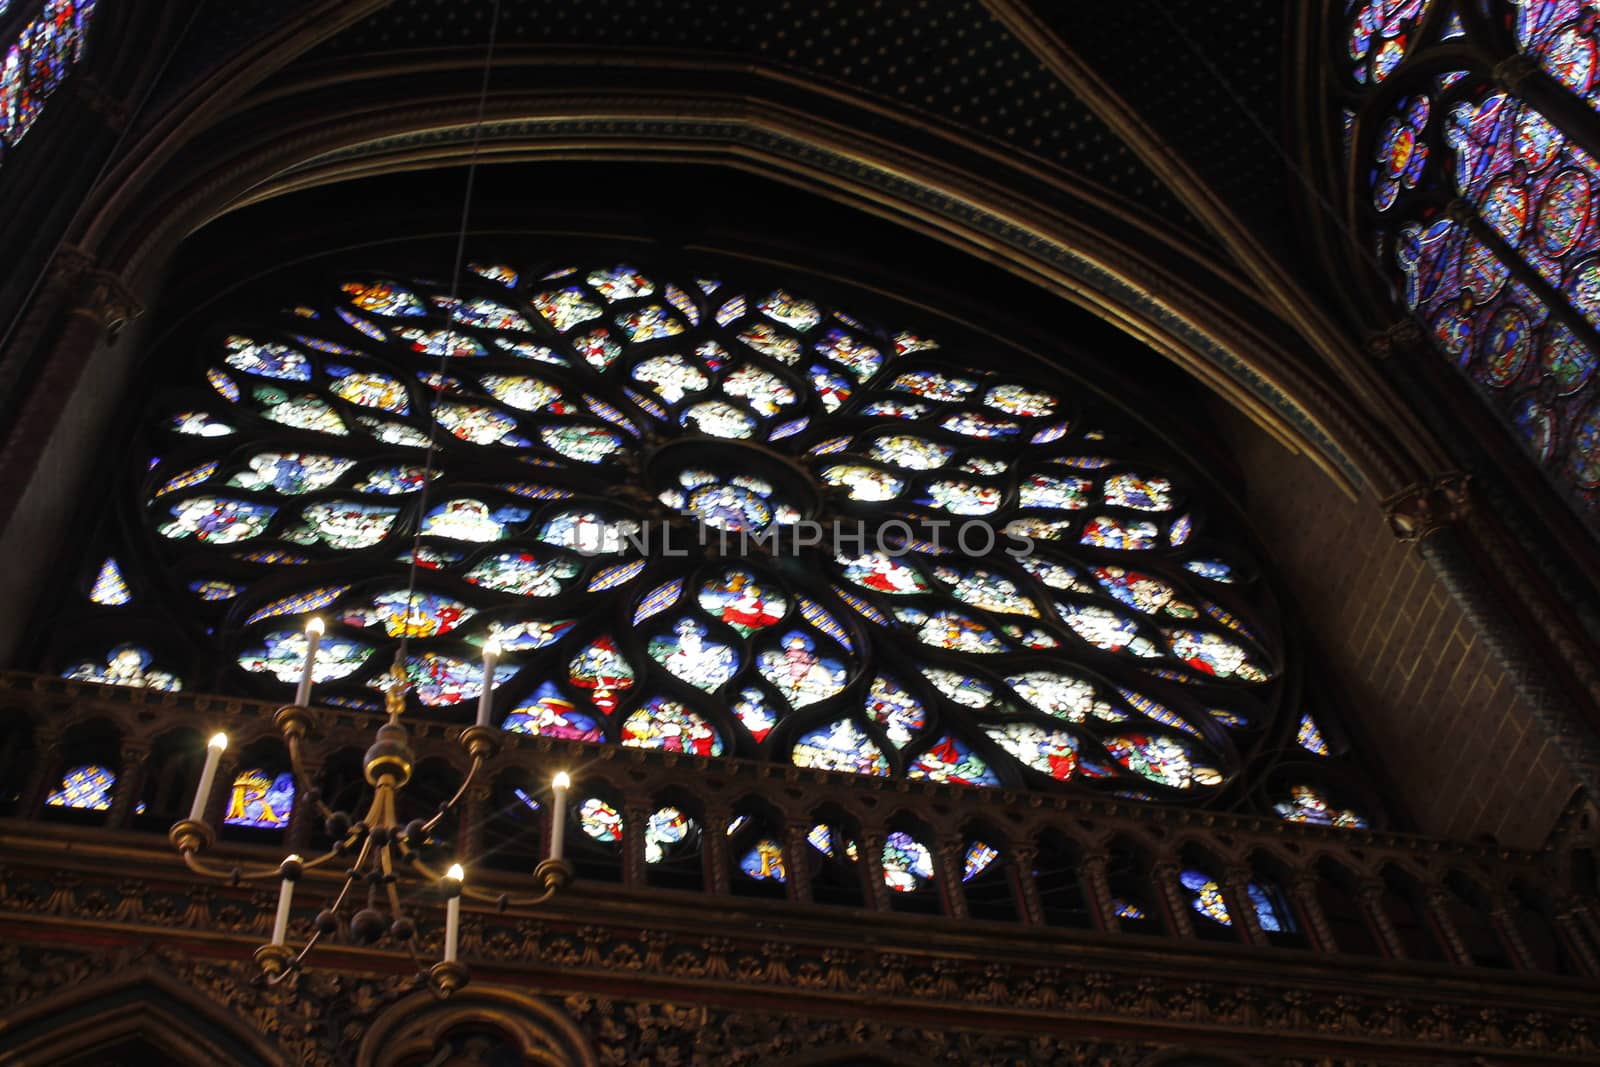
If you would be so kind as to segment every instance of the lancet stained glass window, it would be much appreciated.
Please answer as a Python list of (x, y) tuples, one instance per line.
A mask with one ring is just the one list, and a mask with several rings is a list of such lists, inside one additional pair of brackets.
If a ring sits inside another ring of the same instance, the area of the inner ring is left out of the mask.
[[(502, 650), (493, 676), (495, 721), (513, 733), (689, 754), (762, 759), (841, 773), (926, 779), (955, 788), (1073, 789), (1191, 804), (1219, 796), (1261, 744), (1293, 743), (1274, 729), (1285, 654), (1271, 595), (1186, 456), (1161, 460), (1102, 399), (934, 328), (882, 325), (814, 298), (803, 286), (614, 263), (557, 266), (480, 259), (458, 286), (367, 269), (300, 284), (281, 314), (260, 306), (202, 336), (188, 378), (158, 398), (144, 440), (156, 461), (135, 490), (144, 543), (97, 554), (160, 562), (137, 588), (165, 588), (228, 690), (287, 700), (300, 676), (309, 614), (326, 622), (314, 676), (316, 701), (374, 710), (401, 639), (416, 713), (465, 722), (482, 688), (482, 647), (492, 636)], [(84, 603), (90, 625), (63, 636), (56, 668), (95, 681), (111, 667), (160, 685), (127, 607)], [(263, 771), (235, 799), (249, 825), (277, 825), (289, 799)]]
[(1600, 225), (1595, 210), (1600, 164), (1586, 148), (1600, 119), (1583, 122), (1583, 108), (1541, 107), (1519, 96), (1516, 86), (1531, 77), (1551, 94), (1568, 93), (1586, 109), (1600, 110), (1595, 6), (1585, 0), (1491, 0), (1463, 19), (1460, 0), (1349, 0), (1338, 33), (1350, 45), (1343, 111), (1360, 228), (1373, 235), (1376, 252), (1398, 296), (1417, 314), (1433, 347), (1453, 363), (1590, 526), (1600, 531), (1600, 387), (1593, 374), (1600, 356)]
[[(11, 149), (19, 143), (38, 118), (48, 97), (53, 94), (83, 55), (89, 26), (95, 10), (96, 0), (47, 0), (31, 4), (34, 13), (9, 41), (0, 41), (4, 53), (0, 57), (0, 164), (4, 163)], [(30, 5), (18, 4), (19, 10)]]

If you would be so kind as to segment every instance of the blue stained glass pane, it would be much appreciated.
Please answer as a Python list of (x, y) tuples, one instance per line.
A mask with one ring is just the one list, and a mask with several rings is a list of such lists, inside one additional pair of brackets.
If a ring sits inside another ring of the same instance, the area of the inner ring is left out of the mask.
[(111, 794), (116, 782), (115, 773), (104, 767), (90, 764), (71, 769), (64, 775), (58, 788), (48, 795), (45, 803), (49, 806), (92, 811), (108, 811), (111, 805)]

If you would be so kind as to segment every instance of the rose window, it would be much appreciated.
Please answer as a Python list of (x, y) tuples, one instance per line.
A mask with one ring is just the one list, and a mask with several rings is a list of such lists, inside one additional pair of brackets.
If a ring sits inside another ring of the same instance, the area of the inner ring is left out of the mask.
[[(155, 457), (137, 494), (144, 527), (96, 581), (100, 618), (72, 635), (58, 667), (82, 679), (291, 696), (306, 657), (310, 616), (327, 625), (315, 662), (316, 703), (378, 711), (384, 672), (401, 656), (416, 714), (467, 722), (484, 684), (483, 647), (492, 637), (501, 650), (491, 678), (495, 720), (512, 732), (857, 773), (1010, 788), (1084, 788), (1165, 800), (1205, 800), (1226, 785), (1268, 733), (1284, 659), (1272, 602), (1203, 480), (1143, 442), (1116, 409), (1063, 377), (1025, 372), (1015, 357), (929, 329), (904, 330), (815, 301), (798, 286), (741, 284), (732, 274), (478, 264), (458, 287), (376, 272), (305, 284), (296, 306), (236, 320), (205, 338), (188, 388), (164, 398), (147, 434)], [(161, 603), (193, 647), (159, 647), (140, 624)]]

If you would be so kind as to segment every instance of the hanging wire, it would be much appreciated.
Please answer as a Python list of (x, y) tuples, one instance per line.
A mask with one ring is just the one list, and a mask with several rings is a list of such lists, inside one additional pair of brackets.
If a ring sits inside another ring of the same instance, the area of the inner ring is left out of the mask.
[[(406, 614), (394, 664), (396, 685), (402, 677), (410, 643), (412, 619), (416, 610), (416, 590), (422, 534), (434, 471), (439, 424), (438, 408), (443, 398), (445, 372), (458, 335), (455, 330), (469, 221), (474, 198), (476, 175), (480, 157), (488, 92), (496, 44), (501, 2), (493, 0), (487, 45), (480, 83), (471, 146), (453, 261), (449, 304), (446, 309), (449, 325), (439, 352), (429, 409), (428, 443), (417, 507), (418, 518), (412, 540), (406, 591)], [(493, 683), (487, 675), (482, 682), (486, 687)]]

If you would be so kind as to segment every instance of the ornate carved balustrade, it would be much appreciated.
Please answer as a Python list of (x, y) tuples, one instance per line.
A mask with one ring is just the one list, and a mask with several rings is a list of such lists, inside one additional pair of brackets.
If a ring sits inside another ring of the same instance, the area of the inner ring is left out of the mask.
[[(507, 797), (530, 796), (558, 768), (573, 771), (576, 798), (600, 797), (623, 817), (620, 839), (607, 849), (579, 834), (569, 836), (580, 875), (594, 890), (608, 884), (683, 901), (691, 894), (761, 898), (788, 905), (828, 905), (1163, 937), (1593, 976), (1600, 974), (1595, 902), (1566, 885), (1559, 854), (1518, 852), (1485, 845), (1090, 799), (912, 782), (512, 735), (489, 765), (485, 788), (472, 790), (441, 824), (439, 849), (488, 857), (472, 877), (513, 892), (542, 852), (549, 814)], [(13, 816), (157, 832), (180, 815), (198, 768), (190, 754), (213, 729), (232, 735), (231, 758), (271, 762), (278, 740), (272, 703), (84, 685), (30, 674), (0, 674), (0, 706), (9, 721)], [(320, 707), (306, 750), (308, 764), (325, 774), (324, 797), (335, 799), (338, 769), (353, 762), (370, 741), (371, 714)], [(412, 721), (419, 794), (435, 803), (452, 794), (468, 765), (453, 723)], [(67, 813), (44, 802), (65, 771), (92, 757), (117, 764), (108, 810)], [(648, 816), (670, 804), (699, 826), (700, 848), (655, 864), (646, 862)], [(222, 849), (283, 851), (310, 847), (320, 830), (310, 818), (294, 817), (285, 833), (223, 835)], [(901, 893), (884, 880), (884, 842), (899, 833), (927, 848), (924, 877), (900, 877)], [(755, 838), (773, 843), (770, 863), (788, 877), (753, 879), (738, 864)], [(213, 823), (221, 826), (230, 773), (222, 774), (210, 803)], [(996, 853), (983, 870), (966, 880), (975, 844)], [(812, 838), (838, 847), (829, 861)]]

